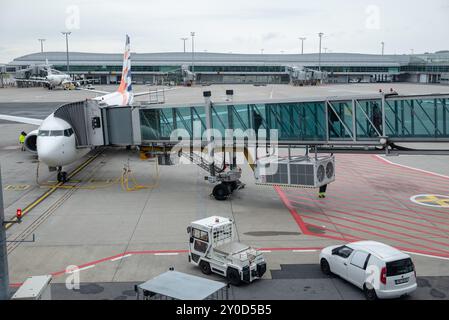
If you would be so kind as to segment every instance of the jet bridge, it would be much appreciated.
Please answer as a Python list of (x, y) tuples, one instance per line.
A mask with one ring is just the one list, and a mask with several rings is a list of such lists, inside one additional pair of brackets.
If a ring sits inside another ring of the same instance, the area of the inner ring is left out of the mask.
[[(224, 200), (235, 190), (243, 188), (244, 184), (240, 182), (241, 172), (236, 163), (237, 145), (234, 139), (225, 141), (229, 131), (255, 132), (255, 139), (244, 139), (243, 152), (247, 160), (256, 159), (249, 164), (255, 172), (256, 183), (263, 184), (309, 187), (323, 187), (335, 180), (334, 156), (318, 157), (317, 153), (351, 153), (449, 154), (449, 94), (413, 95), (381, 94), (358, 96), (277, 100), (232, 103), (232, 90), (227, 90), (228, 102), (214, 103), (209, 91), (204, 92), (204, 103), (180, 105), (153, 104), (134, 106), (103, 106), (96, 101), (89, 100), (66, 104), (57, 109), (54, 115), (67, 121), (75, 131), (78, 148), (113, 145), (122, 146), (137, 145), (153, 154), (161, 155), (166, 158), (175, 153), (190, 159), (208, 173), (207, 180), (215, 185), (213, 193), (216, 199)], [(267, 151), (271, 147), (282, 147), (288, 149), (288, 157), (275, 159), (263, 156), (259, 157), (257, 151), (262, 145)], [(406, 148), (403, 143), (433, 143), (446, 142), (442, 150), (429, 150)], [(305, 147), (306, 155), (300, 158), (291, 157), (291, 149), (295, 147)], [(220, 166), (216, 164), (215, 152), (225, 155)], [(268, 173), (261, 169), (274, 166), (280, 170)], [(181, 150), (177, 150), (180, 134), (183, 142)], [(207, 151), (209, 158), (207, 162), (202, 157)], [(265, 137), (264, 143), (259, 141), (260, 135)], [(249, 149), (256, 150), (254, 154), (250, 154)], [(316, 156), (308, 154), (311, 149)], [(212, 133), (208, 129), (215, 129)]]
[(140, 109), (142, 145), (150, 145), (154, 143), (168, 143), (174, 129), (184, 129), (192, 138), (195, 122), (200, 129), (201, 137), (207, 128), (206, 123), (210, 122), (210, 128), (217, 129), (224, 138), (226, 129), (241, 130), (253, 129), (257, 131), (263, 130), (268, 138), (271, 129), (278, 130), (279, 145), (302, 146), (373, 146), (384, 147), (388, 145), (411, 142), (449, 142), (449, 94), (416, 95), (399, 95), (381, 94), (358, 96), (278, 100), (243, 102), (234, 103), (230, 102), (211, 103), (211, 107), (207, 108), (205, 104), (152, 106)]
[(70, 123), (75, 131), (78, 147), (89, 147), (105, 145), (130, 145), (149, 146), (157, 144), (176, 144), (178, 139), (170, 141), (173, 130), (182, 129), (193, 142), (195, 129), (196, 137), (202, 137), (208, 128), (213, 129), (225, 138), (227, 129), (246, 131), (252, 129), (270, 138), (270, 130), (277, 130), (279, 146), (332, 146), (336, 148), (349, 147), (382, 147), (411, 142), (415, 143), (424, 142), (428, 143), (449, 142), (449, 93), (447, 94), (417, 95), (400, 96), (379, 94), (362, 96), (332, 97), (324, 99), (297, 99), (242, 102), (226, 102), (214, 103), (210, 97), (203, 103), (184, 105), (153, 104), (134, 106), (104, 106), (93, 100), (88, 100), (65, 104), (57, 109), (54, 115)]
[(141, 145), (139, 109), (131, 106), (120, 107), (116, 106), (103, 106), (95, 100), (84, 100), (77, 102), (69, 103), (61, 106), (54, 112), (54, 116), (62, 119), (69, 123), (74, 130), (76, 138), (76, 143), (78, 148), (84, 148), (108, 145), (126, 146), (133, 145)]

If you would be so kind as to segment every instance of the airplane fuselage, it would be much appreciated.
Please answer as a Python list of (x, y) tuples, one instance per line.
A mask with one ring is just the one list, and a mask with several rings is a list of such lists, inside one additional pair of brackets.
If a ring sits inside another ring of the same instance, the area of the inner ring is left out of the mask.
[(54, 75), (48, 75), (46, 78), (51, 87), (61, 86), (62, 85), (66, 82), (70, 82), (71, 80), (70, 76), (68, 75), (63, 74), (59, 75)]

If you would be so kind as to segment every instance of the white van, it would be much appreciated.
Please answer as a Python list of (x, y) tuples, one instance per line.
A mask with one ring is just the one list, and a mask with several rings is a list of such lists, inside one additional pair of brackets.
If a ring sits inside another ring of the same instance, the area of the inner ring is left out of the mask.
[(368, 300), (373, 300), (377, 298), (397, 298), (411, 293), (417, 289), (415, 268), (410, 256), (392, 247), (385, 244), (373, 241), (361, 241), (343, 245), (326, 247), (321, 251), (319, 259), (322, 272), (328, 275), (332, 273), (337, 275), (364, 290), (365, 295)]

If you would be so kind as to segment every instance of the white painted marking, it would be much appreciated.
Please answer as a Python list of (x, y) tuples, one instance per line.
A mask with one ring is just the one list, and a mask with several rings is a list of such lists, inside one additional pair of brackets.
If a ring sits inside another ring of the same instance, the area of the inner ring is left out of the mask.
[(312, 252), (316, 252), (319, 250), (313, 249), (306, 249), (302, 250), (294, 250), (291, 252), (302, 253)]
[(422, 256), (432, 258), (444, 260), (449, 260), (449, 258), (445, 257), (436, 256), (432, 255), (418, 253), (407, 251), (403, 251), (403, 252), (414, 255)]
[(259, 252), (264, 253), (270, 253), (273, 251), (269, 250), (259, 250)]
[(91, 265), (78, 269), (68, 272), (70, 274), (77, 272), (83, 271), (94, 267), (97, 265)]
[(162, 256), (168, 256), (173, 255), (177, 255), (180, 253), (174, 252), (168, 252), (166, 253), (156, 253), (153, 255)]
[(416, 168), (400, 164), (396, 163), (393, 162), (382, 157), (378, 155), (375, 156), (379, 158), (379, 159), (393, 165), (406, 168), (409, 169), (421, 172), (444, 178), (449, 179), (449, 176), (444, 175), (421, 169)]
[(20, 146), (7, 146), (2, 149), (7, 150), (14, 150), (19, 149), (22, 147)]
[(429, 203), (421, 202), (417, 199), (421, 198), (434, 197), (436, 197), (439, 199), (435, 200), (436, 203), (439, 200), (443, 200), (443, 199), (447, 202), (448, 199), (449, 201), (449, 196), (447, 196), (436, 194), (419, 194), (421, 195), (416, 195), (411, 197), (410, 200), (415, 203), (419, 205), (432, 207), (441, 208), (449, 208), (449, 203), (446, 205), (433, 204)]
[(121, 256), (111, 259), (109, 260), (111, 261), (115, 261), (119, 260), (132, 256), (132, 254), (128, 254), (126, 255)]

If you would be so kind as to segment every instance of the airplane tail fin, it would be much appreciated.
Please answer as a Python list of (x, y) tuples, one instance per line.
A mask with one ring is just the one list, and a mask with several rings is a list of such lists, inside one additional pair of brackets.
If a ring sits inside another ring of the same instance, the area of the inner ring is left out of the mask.
[(128, 96), (128, 103), (131, 103), (132, 101), (133, 92), (132, 87), (131, 66), (130, 47), (130, 39), (128, 35), (126, 35), (125, 51), (123, 57), (123, 65), (120, 84), (118, 90), (121, 94)]

